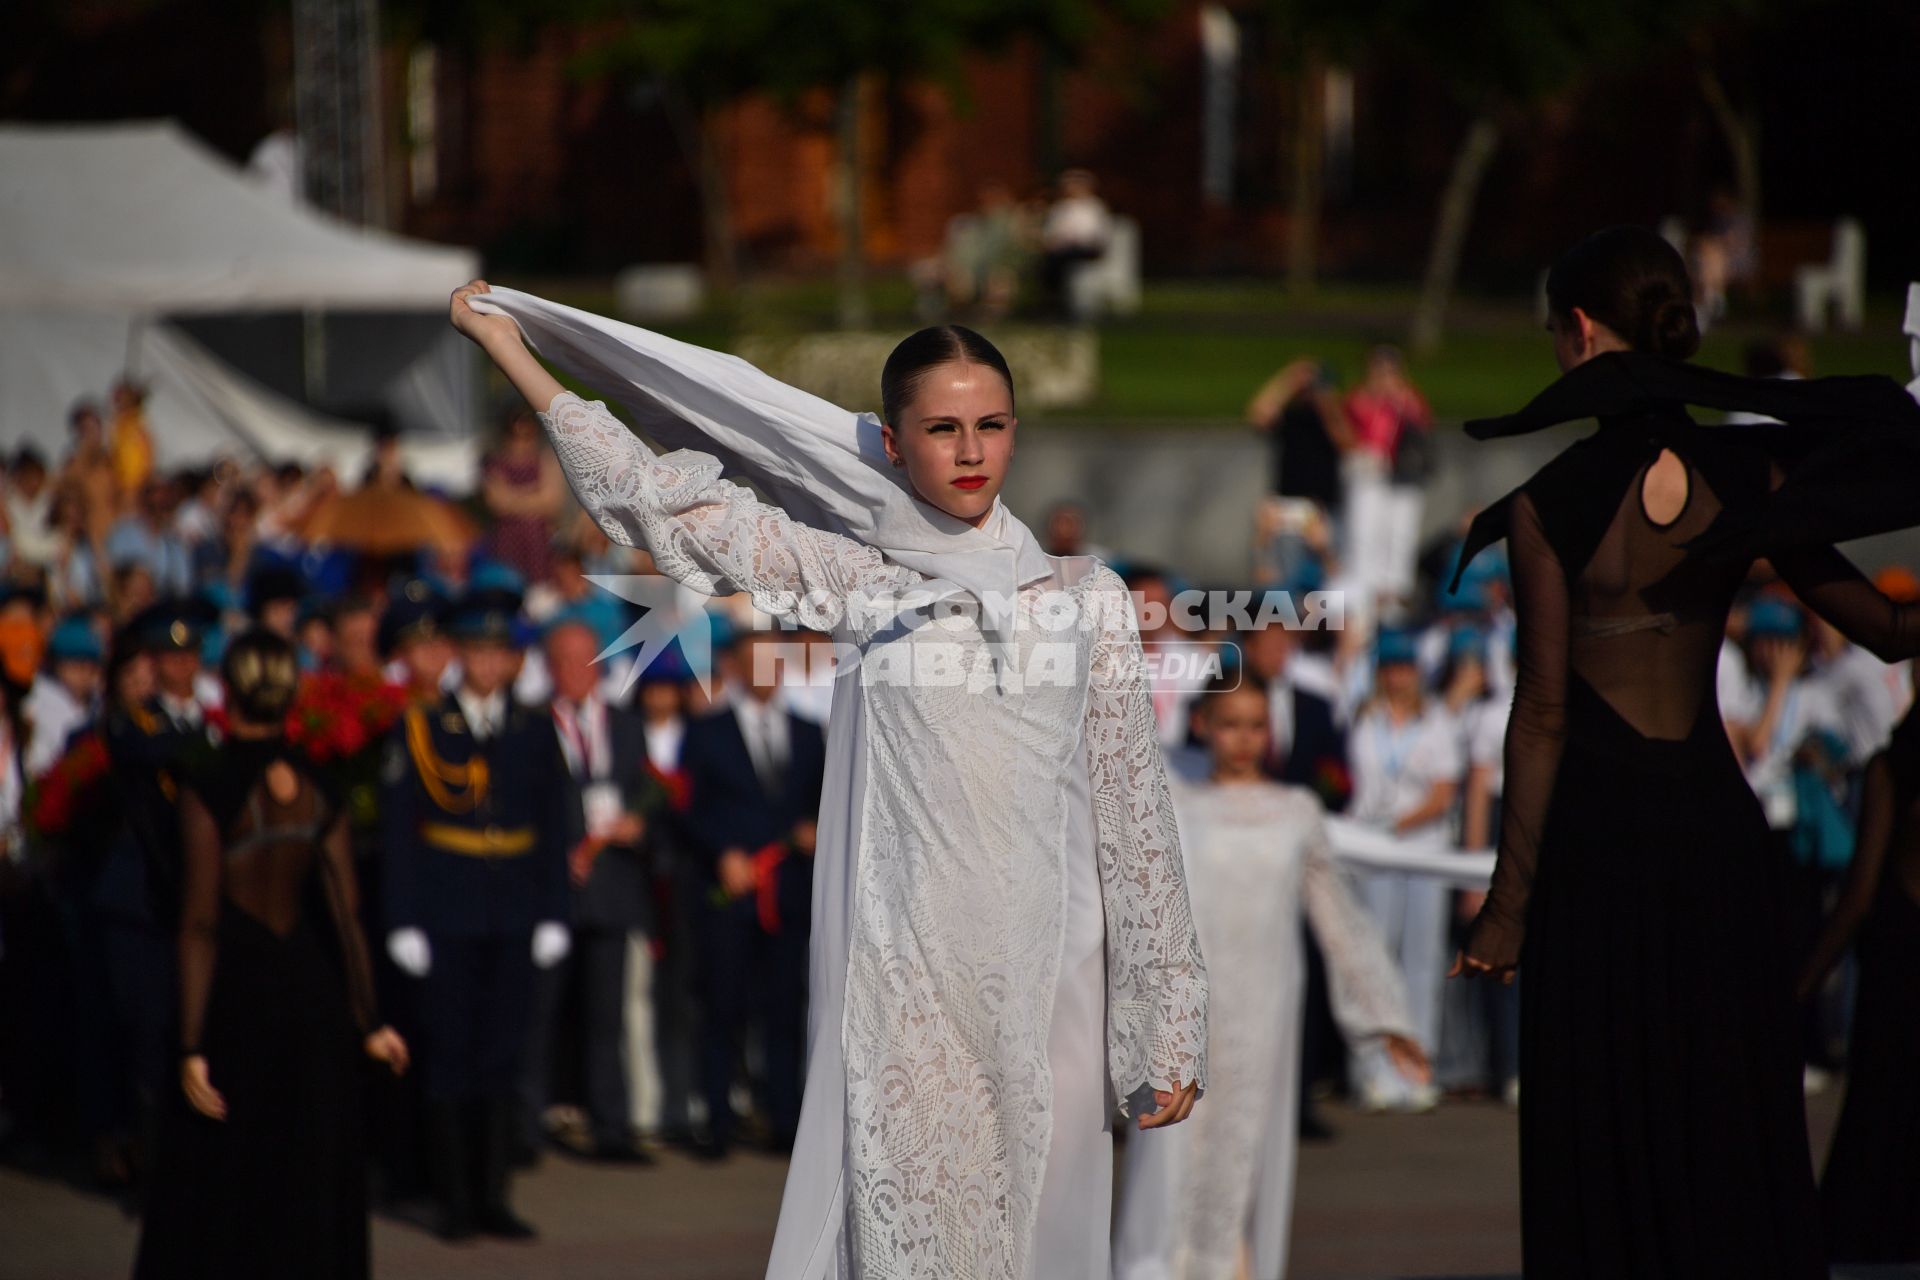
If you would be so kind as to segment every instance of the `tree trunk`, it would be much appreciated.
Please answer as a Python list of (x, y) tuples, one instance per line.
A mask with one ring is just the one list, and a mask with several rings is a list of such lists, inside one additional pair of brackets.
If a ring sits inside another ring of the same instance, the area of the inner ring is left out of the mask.
[(861, 216), (862, 168), (859, 125), (862, 97), (860, 77), (849, 77), (842, 86), (836, 113), (836, 124), (840, 187), (837, 201), (840, 226), (840, 257), (838, 277), (838, 319), (843, 330), (867, 328), (870, 318), (865, 288), (863, 229)]
[(1410, 344), (1415, 354), (1428, 354), (1438, 348), (1443, 334), (1445, 315), (1455, 284), (1478, 193), (1499, 141), (1499, 129), (1491, 114), (1483, 113), (1474, 119), (1461, 143), (1443, 194), (1421, 295), (1413, 321)]
[(1317, 253), (1323, 197), (1324, 103), (1324, 82), (1321, 59), (1311, 51), (1300, 66), (1294, 135), (1292, 142), (1292, 175), (1288, 241), (1288, 291), (1301, 295), (1312, 290), (1317, 279)]
[(1050, 186), (1057, 178), (1063, 166), (1063, 89), (1064, 73), (1062, 56), (1051, 44), (1043, 41), (1039, 52), (1036, 92), (1036, 122), (1035, 163), (1042, 181)]
[(697, 130), (697, 166), (701, 205), (705, 267), (709, 289), (717, 299), (728, 299), (737, 287), (739, 278), (738, 252), (733, 230), (729, 183), (715, 110), (709, 109), (701, 115)]
[(660, 101), (683, 158), (694, 176), (701, 207), (702, 251), (706, 288), (716, 301), (725, 301), (739, 284), (738, 254), (732, 226), (730, 193), (716, 107), (710, 106), (697, 110), (681, 90), (666, 85)]
[(1740, 201), (1755, 230), (1754, 251), (1757, 266), (1759, 247), (1758, 231), (1761, 215), (1761, 183), (1757, 112), (1742, 113), (1732, 102), (1712, 64), (1703, 59), (1699, 72), (1699, 83), (1702, 95), (1722, 133), (1731, 155)]

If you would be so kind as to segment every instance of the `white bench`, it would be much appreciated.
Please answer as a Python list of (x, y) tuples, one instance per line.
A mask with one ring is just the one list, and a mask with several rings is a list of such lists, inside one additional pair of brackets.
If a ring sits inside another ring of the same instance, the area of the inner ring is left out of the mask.
[(1796, 318), (1800, 327), (1805, 332), (1823, 331), (1827, 326), (1828, 311), (1832, 311), (1839, 326), (1849, 331), (1858, 331), (1863, 327), (1864, 313), (1866, 239), (1863, 227), (1856, 218), (1842, 218), (1835, 224), (1831, 259), (1827, 263), (1802, 266), (1795, 273)]

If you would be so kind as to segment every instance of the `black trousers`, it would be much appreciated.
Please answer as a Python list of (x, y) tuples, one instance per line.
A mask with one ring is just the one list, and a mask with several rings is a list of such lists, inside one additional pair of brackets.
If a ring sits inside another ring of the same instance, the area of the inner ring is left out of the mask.
[(536, 969), (531, 958), (531, 928), (522, 933), (483, 937), (430, 935), (431, 966), (420, 986), (420, 1023), (424, 1039), (422, 1061), (425, 1091), (430, 1098), (450, 1100), (489, 1098), (516, 1100), (531, 1030)]
[(534, 1026), (522, 1080), (523, 1133), (532, 1141), (539, 1141), (541, 1115), (555, 1097), (555, 1059), (572, 1056), (560, 1051), (563, 1036), (578, 1050), (584, 1101), (594, 1142), (601, 1145), (625, 1145), (630, 1139), (629, 1089), (623, 1059), (626, 1024), (625, 1001), (629, 937), (626, 930), (591, 929), (575, 932), (572, 951), (564, 962), (535, 976)]
[[(796, 993), (792, 965), (783, 937), (769, 935), (760, 927), (755, 900), (749, 897), (719, 905), (703, 902), (701, 924), (702, 994), (702, 1077), (712, 1139), (724, 1145), (732, 1140), (737, 1123), (729, 1099), (743, 1040), (750, 1026), (759, 1029), (765, 1049), (764, 1101), (776, 1138), (790, 1138), (798, 1124), (805, 1015), (802, 985)], [(804, 984), (804, 961), (797, 967)]]

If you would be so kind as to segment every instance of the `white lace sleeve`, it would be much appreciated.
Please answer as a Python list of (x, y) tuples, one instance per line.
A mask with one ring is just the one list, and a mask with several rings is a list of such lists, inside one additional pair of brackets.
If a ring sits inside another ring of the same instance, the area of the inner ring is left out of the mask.
[(1341, 870), (1332, 858), (1324, 815), (1317, 797), (1303, 793), (1300, 797), (1309, 833), (1305, 842), (1301, 892), (1303, 908), (1326, 961), (1330, 1002), (1335, 1020), (1349, 1044), (1386, 1034), (1414, 1037), (1402, 978), (1373, 920), (1354, 897)]
[(1191, 913), (1179, 839), (1131, 599), (1119, 577), (1103, 565), (1094, 595), (1098, 614), (1085, 727), (1094, 822), (1107, 922), (1109, 1068), (1115, 1093), (1124, 1110), (1141, 1085), (1167, 1090), (1193, 1082), (1205, 1088), (1207, 976)]
[(748, 591), (756, 607), (776, 616), (794, 615), (803, 597), (820, 592), (838, 601), (862, 586), (909, 581), (916, 575), (856, 540), (801, 524), (777, 507), (757, 500), (747, 488), (722, 478), (722, 465), (714, 456), (686, 448), (657, 455), (599, 401), (588, 402), (564, 391), (538, 416), (578, 500), (612, 541), (649, 550), (659, 572), (709, 596)]

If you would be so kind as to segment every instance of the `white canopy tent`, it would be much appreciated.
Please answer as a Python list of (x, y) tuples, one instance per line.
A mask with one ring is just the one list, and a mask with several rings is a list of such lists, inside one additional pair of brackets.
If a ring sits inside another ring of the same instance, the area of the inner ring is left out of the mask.
[(350, 226), (274, 194), (169, 121), (106, 125), (0, 125), (0, 442), (38, 441), (52, 456), (61, 453), (68, 409), (80, 399), (100, 399), (124, 371), (150, 386), (149, 415), (161, 464), (178, 465), (225, 454), (331, 464), (350, 480), (370, 445), (367, 430), (315, 411), (237, 371), (171, 321), (199, 324), (239, 314), (310, 317), (274, 330), (295, 335), (306, 390), (325, 389), (326, 373), (313, 367), (341, 333), (349, 346), (380, 351), (379, 387), (361, 389), (361, 402), (401, 426), (410, 469), (420, 479), (458, 489), (472, 486), (475, 468), (470, 368), (464, 342), (440, 321), (449, 292), (479, 272), (475, 253)]

